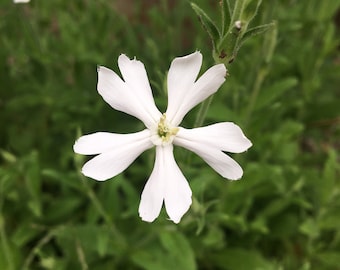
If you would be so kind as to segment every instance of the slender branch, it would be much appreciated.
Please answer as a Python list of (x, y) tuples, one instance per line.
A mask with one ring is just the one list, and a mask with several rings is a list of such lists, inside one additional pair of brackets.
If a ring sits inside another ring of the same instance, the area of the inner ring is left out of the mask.
[(42, 238), (40, 240), (34, 247), (29, 254), (26, 259), (22, 268), (23, 270), (30, 269), (29, 267), (34, 258), (34, 257), (41, 247), (48, 243), (53, 237), (58, 230), (62, 228), (61, 227), (57, 227), (48, 231), (46, 235)]

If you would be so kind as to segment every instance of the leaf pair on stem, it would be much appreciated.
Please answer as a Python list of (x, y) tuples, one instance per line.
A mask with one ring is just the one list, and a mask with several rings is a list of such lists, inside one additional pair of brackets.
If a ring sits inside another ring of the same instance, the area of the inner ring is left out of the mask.
[(221, 18), (221, 27), (218, 27), (212, 19), (208, 16), (204, 10), (194, 3), (191, 3), (192, 8), (198, 16), (202, 25), (209, 35), (212, 41), (213, 47), (213, 56), (216, 63), (222, 63), (227, 66), (233, 62), (236, 56), (238, 51), (245, 40), (252, 36), (260, 34), (264, 32), (274, 25), (274, 23), (265, 24), (249, 28), (249, 25), (255, 17), (262, 2), (262, 0), (220, 0)]

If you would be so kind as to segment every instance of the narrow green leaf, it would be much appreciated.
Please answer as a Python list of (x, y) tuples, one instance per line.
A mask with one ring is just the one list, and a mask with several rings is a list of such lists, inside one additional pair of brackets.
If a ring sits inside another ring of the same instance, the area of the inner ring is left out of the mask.
[(318, 221), (318, 227), (322, 230), (337, 230), (340, 226), (340, 218), (339, 214), (340, 208), (339, 206), (332, 206), (334, 207), (326, 210), (325, 209)]
[(249, 38), (256, 35), (263, 33), (275, 25), (275, 23), (268, 23), (270, 24), (266, 24), (258, 26), (251, 28), (245, 32), (246, 33), (242, 36), (241, 43), (242, 43)]
[(28, 191), (29, 191), (31, 198), (29, 202), (28, 201), (28, 206), (31, 210), (37, 217), (41, 216), (41, 207), (42, 209), (41, 200), (41, 184), (42, 186), (40, 171), (40, 163), (38, 153), (39, 152), (33, 151), (29, 156), (25, 163), (26, 179), (26, 186)]
[(271, 270), (278, 269), (274, 264), (264, 258), (258, 251), (249, 249), (239, 248), (227, 248), (222, 250), (224, 252), (217, 252), (213, 257), (218, 265), (223, 269), (232, 269), (243, 270), (256, 269)]
[(242, 14), (242, 20), (247, 22), (248, 25), (254, 18), (255, 17), (262, 2), (262, 0), (249, 0)]
[(331, 268), (324, 268), (327, 269), (337, 269), (339, 265), (339, 252), (337, 251), (328, 251), (324, 252), (318, 253), (316, 255), (317, 259), (323, 263), (324, 264), (330, 267)]
[(132, 256), (134, 263), (144, 269), (149, 270), (159, 270), (157, 269), (167, 270), (178, 269), (193, 270), (197, 268), (193, 252), (191, 247), (186, 237), (185, 237), (180, 233), (176, 231), (162, 231), (159, 236), (160, 244), (158, 241), (150, 243), (150, 245), (145, 246), (141, 249), (136, 251)]
[(313, 239), (314, 238), (318, 237), (320, 233), (320, 229), (314, 219), (310, 218), (301, 224), (301, 225), (299, 229), (302, 233), (308, 236)]
[(231, 7), (230, 2), (229, 0), (222, 0), (221, 2), (222, 20), (222, 29), (221, 33), (223, 37), (225, 33), (225, 29), (227, 29), (229, 28), (231, 23), (232, 11)]
[(338, 155), (336, 154), (336, 150), (332, 149), (328, 152), (328, 157), (325, 163), (323, 170), (322, 184), (319, 189), (319, 193), (320, 195), (319, 200), (321, 204), (325, 204), (331, 200), (333, 199), (333, 195), (338, 191), (340, 191), (334, 188), (336, 184), (337, 173), (338, 163)]
[(110, 236), (106, 230), (98, 230), (97, 237), (97, 250), (100, 257), (104, 257), (108, 252)]
[(15, 163), (17, 160), (16, 156), (9, 152), (4, 150), (0, 149), (0, 153), (3, 159), (7, 162), (11, 163)]
[(174, 260), (177, 260), (176, 264), (178, 267), (178, 269), (183, 269), (192, 270), (196, 269), (194, 254), (190, 245), (187, 239), (183, 235), (178, 232), (163, 231), (160, 236), (160, 239), (163, 247), (167, 250), (167, 254), (172, 255)]
[(233, 26), (234, 28), (234, 23), (239, 20), (240, 20), (244, 9), (246, 4), (246, 0), (237, 0), (234, 5), (233, 11), (232, 12), (232, 16), (230, 21), (230, 25), (228, 31), (228, 32), (232, 31)]
[(192, 3), (191, 4), (191, 5), (193, 9), (199, 18), (200, 21), (204, 29), (206, 30), (210, 37), (213, 43), (214, 48), (216, 48), (216, 44), (220, 37), (221, 36), (219, 31), (216, 25), (206, 13), (199, 7), (196, 4)]
[(276, 100), (287, 91), (297, 85), (298, 81), (297, 79), (293, 77), (289, 77), (281, 80), (261, 90), (256, 103), (255, 105), (255, 109), (260, 109), (269, 105)]
[(265, 38), (262, 50), (263, 50), (264, 60), (266, 64), (269, 64), (271, 62), (274, 51), (275, 50), (277, 45), (278, 31), (277, 26), (275, 21), (271, 23), (273, 23), (273, 28), (272, 26), (266, 34), (265, 33)]

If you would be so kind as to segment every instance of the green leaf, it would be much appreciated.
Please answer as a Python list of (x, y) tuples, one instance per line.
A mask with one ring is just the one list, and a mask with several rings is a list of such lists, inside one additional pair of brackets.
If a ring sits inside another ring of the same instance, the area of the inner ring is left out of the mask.
[(274, 264), (262, 257), (260, 253), (254, 250), (248, 250), (241, 248), (229, 248), (222, 250), (224, 251), (213, 256), (219, 266), (223, 269), (227, 269), (234, 270), (232, 269), (243, 270), (257, 269), (266, 270), (274, 270), (278, 269)]
[(34, 227), (31, 222), (26, 222), (24, 223), (19, 225), (21, 226), (17, 228), (13, 234), (11, 239), (15, 245), (22, 248), (23, 247), (28, 243), (31, 241), (32, 241), (38, 237), (41, 233), (41, 229), (40, 231), (39, 229)]
[(46, 220), (50, 221), (54, 221), (54, 222), (66, 219), (67, 218), (72, 216), (79, 208), (83, 202), (82, 198), (79, 196), (68, 196), (62, 198), (64, 199), (60, 200), (54, 200), (50, 203), (46, 209), (46, 213), (44, 217)]
[[(333, 270), (334, 269), (338, 269), (339, 265), (339, 252), (335, 251), (326, 251), (328, 252), (324, 252), (318, 253), (316, 255), (317, 259), (327, 266), (332, 267)], [(332, 268), (327, 268), (327, 269), (331, 269)]]
[(335, 150), (331, 149), (328, 153), (328, 157), (325, 163), (323, 171), (323, 177), (322, 184), (318, 190), (319, 190), (320, 197), (320, 201), (323, 205), (324, 204), (332, 200), (333, 198), (333, 194), (339, 192), (339, 188), (335, 188), (336, 184), (335, 186), (337, 176), (336, 175), (338, 167), (338, 157)]
[(150, 270), (156, 270), (160, 269), (169, 270), (173, 267), (169, 267), (168, 264), (167, 259), (159, 247), (155, 246), (152, 248), (144, 249), (134, 253), (132, 256), (132, 261), (143, 269)]
[(29, 202), (28, 201), (28, 206), (37, 217), (41, 216), (42, 201), (41, 200), (41, 187), (42, 183), (41, 182), (40, 167), (38, 155), (38, 152), (34, 151), (28, 156), (28, 160), (25, 163), (24, 169), (26, 172), (25, 171), (26, 182), (26, 186), (30, 194), (31, 198)]
[(258, 97), (257, 101), (255, 105), (255, 109), (260, 109), (270, 105), (287, 91), (291, 89), (297, 85), (298, 84), (298, 80), (294, 77), (289, 77), (276, 82), (268, 87), (262, 89)]
[(16, 156), (9, 152), (4, 150), (0, 149), (0, 153), (3, 159), (7, 162), (11, 163), (15, 163), (17, 160)]
[(299, 228), (301, 232), (313, 239), (314, 238), (318, 237), (320, 233), (320, 229), (314, 219), (309, 218), (302, 224), (301, 224), (300, 228)]
[(247, 25), (252, 21), (257, 14), (258, 12), (258, 10), (262, 2), (262, 0), (248, 0), (248, 3), (247, 3), (245, 8), (243, 12), (242, 13), (242, 21), (245, 21)]
[(243, 43), (245, 41), (249, 38), (253, 36), (255, 36), (263, 33), (272, 27), (276, 26), (275, 25), (275, 23), (268, 23), (270, 24), (266, 24), (254, 27), (247, 30), (244, 34), (241, 39), (241, 43)]
[(209, 226), (208, 232), (202, 240), (205, 246), (209, 248), (223, 248), (225, 239), (225, 237), (224, 233), (222, 229), (216, 226)]
[(233, 7), (232, 16), (229, 27), (228, 32), (230, 32), (234, 26), (235, 21), (241, 20), (241, 16), (244, 10), (246, 3), (247, 0), (236, 0), (235, 3)]
[(81, 246), (85, 255), (93, 257), (95, 256), (100, 257), (107, 255), (117, 254), (120, 253), (123, 247), (119, 244), (113, 236), (112, 232), (109, 227), (96, 225), (91, 225), (87, 224), (85, 225), (77, 225), (64, 227), (60, 229), (55, 232), (57, 240), (60, 246), (66, 249), (68, 248), (70, 251), (67, 255), (68, 258), (72, 258), (76, 252), (75, 248), (76, 244)]
[(222, 0), (221, 2), (222, 20), (222, 28), (221, 35), (224, 36), (225, 34), (226, 29), (229, 29), (231, 23), (232, 11), (231, 7), (230, 2), (229, 0)]
[(160, 237), (161, 242), (164, 248), (171, 254), (173, 258), (176, 262), (175, 264), (175, 268), (180, 269), (192, 270), (196, 269), (194, 254), (190, 245), (188, 241), (181, 233), (177, 232), (163, 231)]
[(147, 270), (160, 270), (158, 269), (167, 270), (179, 269), (188, 270), (192, 270), (196, 269), (196, 265), (193, 252), (187, 239), (180, 233), (176, 231), (167, 231), (163, 230), (165, 231), (160, 232), (160, 243), (154, 242), (140, 250), (139, 250), (132, 255), (132, 260), (138, 265)]
[(340, 229), (340, 215), (339, 217), (340, 206), (333, 206), (332, 208), (328, 208), (324, 210), (326, 212), (322, 214), (318, 221), (318, 225), (321, 230), (338, 230), (339, 227)]
[(105, 257), (103, 256), (107, 255), (109, 246), (110, 238), (108, 237), (110, 237), (107, 231), (105, 230), (99, 230), (97, 234), (97, 250), (100, 257)]
[(259, 214), (259, 217), (266, 219), (267, 218), (274, 215), (279, 215), (280, 213), (281, 212), (289, 206), (291, 202), (288, 198), (278, 198), (273, 200), (272, 200), (270, 204), (265, 207)]
[(216, 25), (215, 24), (207, 14), (199, 7), (194, 3), (191, 3), (191, 5), (193, 9), (199, 18), (200, 22), (209, 35), (212, 41), (214, 48), (216, 48), (217, 41), (220, 39), (220, 33)]
[[(22, 254), (20, 249), (15, 245), (9, 241), (8, 242), (7, 236), (3, 234), (4, 231), (1, 224), (0, 225), (0, 232), (1, 230), (0, 237), (0, 269), (6, 269), (11, 270), (20, 269), (19, 265), (22, 263)], [(0, 222), (2, 222), (1, 220), (2, 218), (0, 214), (0, 216)]]

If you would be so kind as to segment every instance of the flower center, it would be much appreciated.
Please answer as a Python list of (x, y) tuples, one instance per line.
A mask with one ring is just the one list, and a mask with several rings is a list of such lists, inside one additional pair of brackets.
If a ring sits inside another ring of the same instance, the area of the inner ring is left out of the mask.
[(151, 141), (156, 145), (166, 145), (172, 143), (173, 140), (179, 129), (178, 127), (174, 127), (168, 122), (166, 118), (166, 114), (164, 113), (161, 117), (155, 130), (152, 131), (151, 137)]

